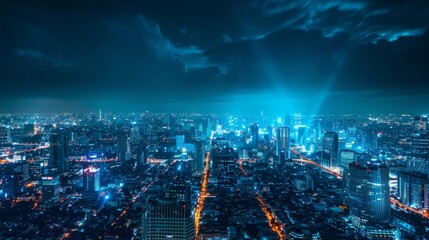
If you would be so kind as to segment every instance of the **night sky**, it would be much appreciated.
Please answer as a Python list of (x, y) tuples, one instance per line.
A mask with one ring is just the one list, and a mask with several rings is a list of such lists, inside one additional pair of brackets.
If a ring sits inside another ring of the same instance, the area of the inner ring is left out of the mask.
[(337, 0), (315, 1), (268, 0), (164, 1), (142, 1), (41, 1), (0, 1), (0, 75), (1, 81), (0, 112), (90, 112), (99, 110), (117, 112), (221, 112), (255, 113), (261, 111), (281, 113), (298, 112), (306, 114), (329, 113), (429, 113), (429, 1), (363, 0)]

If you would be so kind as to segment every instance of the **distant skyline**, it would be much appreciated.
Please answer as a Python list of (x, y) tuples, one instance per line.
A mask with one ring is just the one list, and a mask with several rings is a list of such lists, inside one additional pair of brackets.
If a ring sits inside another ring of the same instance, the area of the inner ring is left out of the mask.
[(262, 110), (268, 113), (338, 114), (343, 113), (429, 113), (429, 70), (429, 4), (426, 0), (406, 1), (337, 0), (315, 1), (305, 0), (289, 1), (285, 0), (153, 1), (103, 1), (103, 4), (85, 1), (0, 1), (0, 74), (1, 82), (0, 113), (39, 112), (97, 112), (100, 108), (107, 112), (169, 112), (258, 113)]

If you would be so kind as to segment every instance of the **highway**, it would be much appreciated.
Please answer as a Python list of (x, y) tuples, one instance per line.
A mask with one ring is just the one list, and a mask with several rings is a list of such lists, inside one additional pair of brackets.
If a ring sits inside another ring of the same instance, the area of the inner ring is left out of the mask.
[(210, 160), (210, 151), (206, 153), (205, 163), (205, 167), (202, 180), (200, 192), (195, 209), (195, 239), (198, 239), (201, 214), (201, 213), (204, 207), (205, 198), (209, 196), (209, 194), (207, 191), (207, 186), (209, 174)]
[(9, 156), (18, 155), (23, 153), (27, 153), (37, 151), (43, 149), (49, 148), (49, 144), (44, 144), (46, 145), (36, 147), (36, 148), (27, 149), (23, 150), (10, 153), (8, 153), (0, 155), (0, 158), (9, 157)]

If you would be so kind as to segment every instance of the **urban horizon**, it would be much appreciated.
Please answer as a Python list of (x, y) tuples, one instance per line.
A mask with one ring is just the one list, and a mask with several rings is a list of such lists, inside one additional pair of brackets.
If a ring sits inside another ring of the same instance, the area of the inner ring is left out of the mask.
[(427, 0), (396, 1), (382, 0), (215, 0), (175, 0), (83, 1), (18, 1), (0, 1), (0, 81), (3, 92), (0, 96), (0, 239), (37, 239), (218, 240), (429, 240), (429, 5)]

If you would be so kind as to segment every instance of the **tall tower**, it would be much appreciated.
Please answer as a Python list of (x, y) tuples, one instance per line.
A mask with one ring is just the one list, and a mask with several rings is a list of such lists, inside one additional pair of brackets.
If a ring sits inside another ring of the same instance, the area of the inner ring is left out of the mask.
[(125, 162), (127, 159), (127, 154), (129, 147), (129, 141), (128, 136), (124, 133), (120, 133), (117, 137), (117, 157), (118, 163), (125, 163)]
[(324, 135), (323, 139), (322, 148), (321, 161), (321, 165), (322, 165), (329, 168), (338, 168), (339, 164), (338, 159), (339, 151), (339, 147), (338, 134), (335, 132), (326, 132)]
[(399, 199), (403, 204), (414, 207), (420, 209), (425, 209), (429, 210), (429, 180), (428, 175), (417, 172), (408, 172), (400, 171), (398, 174), (398, 195)]
[(199, 140), (200, 141), (196, 141), (195, 146), (194, 166), (194, 170), (201, 172), (202, 172), (204, 168), (205, 154), (205, 141)]
[(175, 139), (176, 131), (176, 119), (174, 115), (172, 114), (170, 115), (169, 116), (169, 121), (170, 135), (170, 139)]
[(147, 208), (142, 217), (143, 218), (142, 225), (142, 239), (147, 240), (161, 240), (166, 239), (195, 240), (195, 226), (194, 219), (191, 212), (190, 189), (190, 184), (182, 177), (176, 178), (171, 187), (164, 195), (157, 198), (153, 198), (148, 200)]
[(358, 228), (372, 224), (389, 223), (391, 211), (389, 187), (389, 172), (388, 168), (384, 163), (378, 162), (366, 162), (360, 161), (358, 162), (349, 163), (349, 180), (348, 191), (350, 198), (349, 202), (350, 212), (350, 216), (354, 225)]
[(376, 150), (377, 148), (377, 133), (376, 129), (372, 128), (367, 128), (362, 130), (362, 147), (366, 150)]
[(290, 131), (289, 127), (278, 127), (276, 131), (276, 155), (279, 156), (280, 163), (285, 160), (290, 158)]
[(59, 201), (60, 184), (59, 183), (59, 176), (55, 174), (50, 174), (42, 176), (42, 203), (46, 205), (51, 206), (57, 204)]
[(257, 148), (258, 146), (259, 136), (258, 131), (259, 133), (259, 128), (257, 124), (258, 123), (253, 123), (250, 127), (250, 135), (252, 140), (251, 143), (252, 148)]
[(66, 134), (61, 132), (52, 132), (50, 136), (50, 154), (49, 158), (48, 167), (51, 169), (56, 168), (59, 172), (63, 172), (68, 170), (68, 140)]
[(83, 186), (84, 190), (83, 197), (97, 199), (98, 197), (98, 193), (100, 186), (100, 170), (97, 168), (90, 166), (83, 170)]

